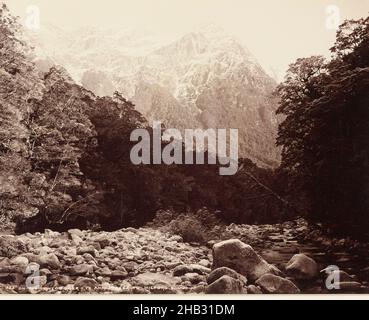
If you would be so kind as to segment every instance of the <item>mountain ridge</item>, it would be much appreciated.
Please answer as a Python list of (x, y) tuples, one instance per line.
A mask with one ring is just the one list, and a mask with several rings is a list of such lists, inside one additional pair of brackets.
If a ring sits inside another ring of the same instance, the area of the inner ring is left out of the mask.
[(106, 31), (94, 28), (86, 28), (81, 32), (76, 32), (67, 36), (56, 34), (57, 39), (46, 41), (50, 36), (47, 30), (42, 30), (39, 35), (33, 34), (30, 41), (35, 45), (38, 58), (37, 65), (46, 69), (55, 62), (66, 68), (74, 80), (100, 96), (111, 95), (117, 90), (137, 105), (137, 109), (150, 121), (161, 120), (169, 127), (175, 127), (182, 130), (188, 128), (238, 128), (240, 136), (240, 156), (250, 158), (262, 167), (276, 167), (280, 160), (280, 150), (274, 145), (279, 121), (275, 114), (276, 104), (273, 92), (277, 84), (263, 69), (248, 49), (221, 28), (211, 25), (168, 41), (153, 34), (146, 35), (144, 31), (121, 30), (116, 32)]

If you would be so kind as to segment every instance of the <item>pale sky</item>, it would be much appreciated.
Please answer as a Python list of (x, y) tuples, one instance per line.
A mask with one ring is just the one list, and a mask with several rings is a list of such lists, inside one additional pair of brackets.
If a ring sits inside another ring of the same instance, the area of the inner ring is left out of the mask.
[(335, 36), (335, 31), (326, 27), (327, 19), (332, 18), (332, 12), (326, 12), (328, 5), (335, 5), (339, 10), (341, 20), (369, 16), (369, 0), (106, 0), (100, 1), (86, 0), (1, 0), (5, 2), (14, 13), (22, 17), (26, 15), (27, 6), (34, 5), (39, 6), (41, 22), (47, 21), (63, 29), (71, 29), (93, 25), (105, 27), (129, 27), (137, 25), (153, 29), (166, 36), (185, 33), (204, 23), (216, 23), (241, 40), (255, 56), (265, 68), (272, 68), (276, 73), (278, 78), (282, 79), (287, 66), (298, 58), (318, 54), (328, 55), (328, 50), (333, 44)]

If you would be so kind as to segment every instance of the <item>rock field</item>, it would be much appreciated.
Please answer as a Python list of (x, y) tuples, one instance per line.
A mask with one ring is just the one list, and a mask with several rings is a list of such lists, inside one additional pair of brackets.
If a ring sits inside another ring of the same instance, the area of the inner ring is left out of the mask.
[[(147, 227), (138, 229), (128, 228), (113, 232), (96, 232), (73, 229), (63, 233), (47, 230), (43, 233), (18, 235), (0, 235), (0, 294), (27, 293), (100, 293), (123, 294), (175, 294), (179, 293), (192, 294), (244, 294), (273, 293), (285, 294), (302, 293), (353, 293), (368, 292), (366, 282), (360, 282), (357, 277), (342, 270), (320, 270), (329, 267), (303, 253), (304, 247), (294, 240), (289, 241), (283, 230), (279, 233), (285, 237), (283, 248), (275, 226), (270, 231), (267, 226), (251, 228), (247, 226), (232, 226), (235, 235), (235, 239), (218, 240), (210, 241), (206, 246), (195, 243), (184, 243), (181, 237)], [(328, 276), (332, 280), (339, 289), (328, 290), (326, 284)]]

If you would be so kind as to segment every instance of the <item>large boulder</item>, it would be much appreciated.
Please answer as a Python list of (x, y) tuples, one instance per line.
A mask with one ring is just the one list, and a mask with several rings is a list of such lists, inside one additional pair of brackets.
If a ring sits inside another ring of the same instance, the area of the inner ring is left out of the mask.
[(78, 277), (75, 283), (74, 282), (74, 287), (77, 288), (90, 288), (94, 289), (98, 287), (98, 284), (96, 280), (90, 278), (82, 277)]
[(232, 278), (239, 280), (245, 285), (247, 284), (247, 281), (246, 277), (231, 269), (227, 267), (220, 267), (222, 268), (218, 268), (212, 271), (207, 278), (207, 283), (210, 284), (214, 282), (223, 276), (226, 275)]
[(252, 281), (259, 279), (263, 275), (269, 273), (278, 275), (282, 274), (280, 270), (274, 266), (267, 263), (262, 257), (257, 254), (251, 246), (244, 243), (237, 239), (232, 239), (217, 243), (213, 247), (213, 269), (223, 267), (227, 267), (232, 269), (245, 276)]
[(304, 280), (308, 280), (317, 277), (318, 273), (318, 266), (316, 262), (311, 258), (303, 254), (295, 254), (290, 260), (287, 264), (285, 269), (287, 274), (295, 279)]
[(17, 256), (10, 260), (10, 263), (13, 265), (20, 266), (20, 267), (24, 266), (28, 266), (29, 262), (29, 260), (25, 257), (21, 256)]
[(300, 291), (298, 287), (292, 282), (291, 281), (275, 275), (273, 274), (265, 274), (256, 281), (256, 285), (260, 287), (264, 293), (275, 294), (296, 294), (300, 293)]
[(75, 235), (81, 238), (85, 237), (84, 236), (83, 232), (81, 230), (77, 229), (71, 229), (67, 231), (69, 232), (68, 233), (70, 236)]
[(24, 256), (31, 262), (37, 263), (38, 264), (42, 267), (49, 267), (52, 269), (60, 269), (62, 265), (58, 258), (55, 254), (51, 253), (52, 254), (41, 254), (37, 255), (31, 254), (25, 254)]
[(245, 287), (243, 282), (239, 280), (226, 275), (224, 275), (212, 283), (207, 287), (206, 292), (208, 294), (242, 294), (247, 293), (247, 291)]

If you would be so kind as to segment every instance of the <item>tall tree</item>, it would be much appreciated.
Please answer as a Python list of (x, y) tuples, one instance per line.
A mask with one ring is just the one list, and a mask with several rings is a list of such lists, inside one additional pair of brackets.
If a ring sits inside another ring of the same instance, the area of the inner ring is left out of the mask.
[(0, 9), (0, 219), (2, 225), (9, 223), (15, 215), (31, 216), (37, 213), (37, 191), (29, 188), (29, 184), (36, 181), (37, 177), (32, 174), (29, 158), (30, 131), (27, 122), (32, 111), (34, 99), (39, 99), (43, 88), (42, 81), (27, 57), (29, 49), (25, 43), (20, 40), (20, 26), (16, 18), (11, 16), (6, 6), (2, 5)]
[(33, 111), (30, 116), (28, 125), (31, 131), (30, 140), (32, 146), (29, 159), (32, 166), (32, 171), (43, 177), (43, 184), (38, 186), (43, 193), (41, 205), (39, 207), (46, 219), (52, 222), (58, 222), (66, 209), (69, 213), (73, 207), (74, 216), (83, 203), (83, 199), (90, 196), (93, 191), (80, 170), (79, 161), (91, 142), (95, 134), (94, 128), (86, 113), (90, 107), (84, 100), (87, 93), (72, 81), (63, 69), (52, 68), (44, 77), (45, 88), (42, 99), (36, 103)]
[(320, 58), (300, 59), (290, 67), (286, 80), (279, 88), (281, 100), (278, 112), (286, 116), (285, 121), (280, 125), (278, 143), (283, 146), (283, 167), (288, 169), (291, 175), (300, 178), (310, 201), (309, 216), (312, 220), (325, 222), (336, 232), (358, 235), (367, 234), (369, 205), (368, 201), (369, 197), (369, 81), (369, 18), (355, 21), (346, 21), (339, 29), (335, 45), (332, 49), (332, 60), (326, 63)]

